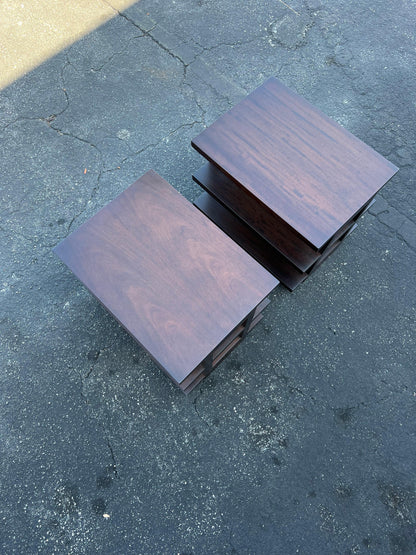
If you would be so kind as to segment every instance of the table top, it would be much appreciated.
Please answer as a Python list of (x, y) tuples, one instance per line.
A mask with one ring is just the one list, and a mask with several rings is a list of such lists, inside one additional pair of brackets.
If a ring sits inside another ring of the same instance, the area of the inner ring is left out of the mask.
[(261, 201), (312, 245), (319, 249), (399, 170), (394, 165), (297, 94), (272, 77), (191, 141), (194, 148), (228, 175), (241, 187)]
[(168, 374), (179, 383), (232, 331), (279, 282), (155, 172), (149, 171), (57, 246), (54, 251), (71, 270)]

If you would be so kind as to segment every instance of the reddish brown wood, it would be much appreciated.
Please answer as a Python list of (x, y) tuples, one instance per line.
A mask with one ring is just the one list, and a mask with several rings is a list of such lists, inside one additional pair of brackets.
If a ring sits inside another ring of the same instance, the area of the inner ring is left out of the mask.
[(185, 388), (183, 390), (185, 394), (189, 394), (206, 376), (205, 374), (201, 373), (196, 379)]
[(97, 298), (147, 351), (178, 385), (182, 383), (209, 355), (226, 336), (231, 333), (279, 282), (159, 176), (151, 170), (57, 246), (54, 251)]
[(348, 237), (357, 227), (357, 224), (351, 224), (347, 231), (345, 231), (343, 235), (336, 241), (329, 246), (326, 250), (324, 255), (320, 258), (308, 272), (310, 274), (317, 270), (324, 261), (340, 246), (344, 239)]
[(374, 199), (370, 201), (355, 214), (351, 220), (345, 223), (325, 245), (322, 249), (318, 251), (313, 249), (307, 244), (283, 222), (273, 218), (268, 207), (263, 206), (256, 200), (237, 188), (234, 182), (209, 162), (193, 174), (193, 179), (211, 195), (232, 212), (275, 248), (277, 253), (282, 255), (302, 272), (308, 272), (317, 261), (325, 254), (327, 249), (348, 231), (351, 226), (375, 201)]
[(265, 298), (256, 308), (254, 312), (253, 319), (253, 320), (270, 304), (270, 300), (269, 298)]
[(277, 80), (271, 78), (195, 138), (192, 144), (205, 157), (233, 180), (241, 190), (261, 202), (316, 249), (324, 247), (344, 224), (352, 219), (355, 215), (397, 171), (396, 167), (372, 149)]
[(245, 329), (245, 325), (241, 324), (235, 328), (231, 334), (229, 334), (225, 340), (221, 342), (221, 344), (215, 349), (212, 351), (213, 360), (218, 357), (218, 355), (222, 353), (228, 346), (236, 337), (241, 336)]
[(248, 326), (247, 332), (244, 330), (241, 336), (234, 338), (233, 341), (228, 344), (226, 348), (213, 359), (213, 363), (212, 367), (200, 369), (197, 376), (193, 381), (189, 381), (186, 387), (183, 388), (185, 381), (180, 384), (180, 386), (184, 391), (187, 395), (191, 391), (201, 382), (203, 378), (210, 374), (234, 348), (236, 348), (241, 341), (244, 336), (244, 334), (249, 332), (261, 321), (264, 316), (261, 311), (251, 322)]
[(199, 379), (202, 375), (202, 380), (206, 376), (206, 372), (209, 366), (202, 363), (181, 382), (179, 386), (184, 392), (188, 393), (193, 389), (192, 385), (197, 385), (201, 380)]
[(248, 332), (249, 332), (263, 319), (264, 315), (261, 313), (254, 318), (253, 319), (249, 327)]
[(329, 256), (356, 227), (356, 223), (350, 223), (348, 229), (344, 230), (344, 233), (322, 253), (317, 261), (311, 266), (307, 272), (302, 272), (291, 263), (250, 227), (233, 213), (217, 201), (209, 193), (203, 193), (193, 203), (208, 217), (261, 264), (280, 280), (288, 289), (292, 291), (301, 283)]
[(217, 201), (209, 194), (205, 192), (194, 201), (195, 206), (200, 210), (270, 272), (274, 275), (288, 288), (292, 291), (305, 279), (308, 277), (308, 273), (302, 272), (291, 263), (280, 253), (244, 222), (233, 213)]
[(228, 177), (211, 163), (207, 163), (193, 174), (193, 179), (202, 187), (252, 228), (299, 269), (305, 272), (320, 256), (320, 252), (308, 244), (283, 221), (279, 218), (266, 206), (258, 200), (241, 189)]

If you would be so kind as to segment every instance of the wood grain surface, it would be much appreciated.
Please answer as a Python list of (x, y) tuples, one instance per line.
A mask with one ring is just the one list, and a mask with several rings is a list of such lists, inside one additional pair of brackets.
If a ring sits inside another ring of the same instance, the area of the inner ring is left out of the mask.
[(302, 271), (306, 271), (320, 256), (320, 251), (314, 248), (307, 243), (282, 220), (275, 215), (269, 208), (237, 186), (235, 182), (228, 177), (211, 163), (208, 162), (192, 175), (193, 179), (202, 187), (252, 228), (297, 267)]
[(195, 138), (191, 143), (199, 152), (235, 181), (247, 193), (258, 199), (317, 249), (322, 248), (331, 238), (397, 171), (396, 167), (368, 146), (294, 92), (275, 79), (271, 78)]
[[(260, 322), (263, 317), (261, 310), (251, 321), (247, 326), (247, 329), (242, 329), (236, 328), (235, 333), (239, 333), (239, 335), (234, 337), (218, 354), (214, 353), (214, 357), (211, 366), (207, 367), (200, 366), (181, 383), (180, 386), (186, 394), (190, 393), (193, 389), (221, 363), (227, 355), (239, 345), (247, 333), (248, 333)], [(195, 376), (193, 380), (189, 378)]]
[(314, 271), (319, 267), (322, 262), (339, 247), (344, 239), (357, 227), (353, 221), (344, 231), (342, 235), (327, 248), (313, 265), (309, 268), (307, 272), (303, 272), (296, 267), (285, 257), (275, 249), (249, 226), (232, 212), (222, 205), (206, 191), (193, 202), (200, 210), (261, 264), (280, 280), (282, 284), (292, 291), (299, 285)]
[(271, 273), (279, 279), (288, 289), (292, 291), (303, 281), (309, 276), (306, 272), (302, 272), (268, 242), (266, 241), (248, 225), (220, 203), (208, 193), (204, 191), (194, 202), (195, 206), (201, 210), (211, 220)]
[(97, 298), (179, 385), (208, 355), (263, 299), (279, 283), (276, 279), (164, 180), (153, 171), (149, 171), (109, 204), (57, 246), (54, 251)]

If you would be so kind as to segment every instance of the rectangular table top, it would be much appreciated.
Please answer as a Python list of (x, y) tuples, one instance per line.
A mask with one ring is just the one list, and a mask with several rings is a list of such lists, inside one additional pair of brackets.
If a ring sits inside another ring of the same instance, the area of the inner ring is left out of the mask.
[(398, 171), (394, 165), (275, 78), (271, 78), (217, 120), (192, 141), (194, 148), (234, 180), (236, 184), (265, 204), (315, 248), (319, 249)]
[(167, 373), (178, 383), (182, 382), (190, 373), (270, 292), (279, 282), (266, 270), (156, 173), (149, 171), (58, 245), (54, 251), (71, 270)]

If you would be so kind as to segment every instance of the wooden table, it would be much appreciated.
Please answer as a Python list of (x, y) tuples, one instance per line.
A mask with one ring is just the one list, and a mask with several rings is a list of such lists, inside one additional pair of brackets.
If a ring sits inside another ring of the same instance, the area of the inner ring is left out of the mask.
[(396, 167), (364, 143), (276, 79), (271, 78), (216, 121), (193, 140), (192, 144), (209, 162), (192, 176), (208, 192), (194, 202), (201, 210), (292, 290), (303, 281), (342, 241), (354, 228), (356, 222), (369, 206), (375, 194), (397, 171)]
[(156, 173), (150, 170), (56, 247), (54, 251), (71, 270), (182, 390), (188, 393), (222, 360), (261, 319), (263, 309), (268, 303), (267, 296), (279, 282), (266, 270)]

